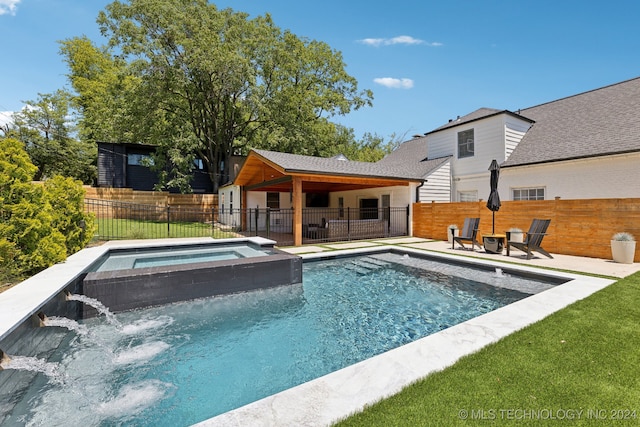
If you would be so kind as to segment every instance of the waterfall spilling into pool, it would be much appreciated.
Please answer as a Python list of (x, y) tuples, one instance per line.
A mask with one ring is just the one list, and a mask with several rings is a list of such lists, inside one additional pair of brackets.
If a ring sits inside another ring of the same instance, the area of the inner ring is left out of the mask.
[(70, 293), (66, 294), (67, 304), (80, 302), (95, 308), (102, 315), (77, 321), (54, 316), (41, 318), (43, 329), (58, 333), (66, 331), (61, 346), (49, 354), (36, 357), (2, 354), (0, 375), (11, 370), (28, 370), (39, 373), (30, 386), (17, 397), (12, 412), (2, 420), (10, 424), (29, 420), (28, 425), (129, 425), (182, 426), (190, 425), (340, 369), (504, 306), (554, 285), (534, 278), (525, 278), (488, 269), (480, 270), (386, 252), (353, 257), (329, 259), (305, 263), (303, 283), (197, 299), (113, 313), (98, 299)]
[(111, 312), (103, 303), (98, 300), (94, 298), (88, 297), (84, 295), (73, 294), (67, 293), (66, 296), (67, 300), (72, 301), (78, 301), (88, 305), (96, 309), (98, 313), (104, 315), (109, 323), (116, 325), (120, 324), (119, 323)]

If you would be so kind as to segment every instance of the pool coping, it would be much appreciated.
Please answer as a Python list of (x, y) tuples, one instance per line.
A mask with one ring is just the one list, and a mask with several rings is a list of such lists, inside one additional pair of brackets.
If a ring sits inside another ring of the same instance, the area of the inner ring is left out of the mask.
[[(330, 425), (378, 401), (397, 393), (407, 386), (431, 374), (452, 365), (462, 357), (471, 354), (492, 343), (612, 284), (615, 280), (535, 268), (492, 260), (468, 259), (465, 263), (495, 267), (531, 274), (571, 279), (565, 283), (426, 337), (297, 386), (195, 424), (199, 427), (222, 426), (281, 426), (285, 425), (308, 426)], [(333, 251), (328, 253), (316, 253), (302, 254), (303, 259), (318, 259), (390, 251), (390, 246)], [(461, 262), (459, 256), (395, 246), (395, 250), (447, 261)]]

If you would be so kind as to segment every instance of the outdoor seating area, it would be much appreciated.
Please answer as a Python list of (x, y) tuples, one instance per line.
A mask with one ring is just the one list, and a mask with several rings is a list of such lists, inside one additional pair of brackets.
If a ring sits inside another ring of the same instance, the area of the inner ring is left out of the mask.
[(483, 246), (478, 242), (477, 237), (478, 230), (479, 226), (480, 218), (465, 218), (465, 219), (462, 231), (459, 236), (453, 236), (452, 250), (456, 242), (464, 249), (467, 249), (464, 244), (465, 241), (471, 244), (471, 250), (473, 250), (477, 245), (480, 250)]
[[(552, 255), (542, 247), (542, 242), (551, 221), (550, 219), (533, 219), (530, 228), (526, 233), (522, 241), (512, 240), (512, 234), (509, 230), (502, 234), (498, 233), (482, 234), (482, 245), (477, 238), (479, 228), (480, 218), (471, 218), (469, 217), (465, 219), (463, 228), (459, 236), (453, 236), (451, 249), (455, 249), (455, 244), (458, 243), (460, 249), (474, 251), (476, 246), (482, 251), (488, 254), (501, 254), (506, 247), (506, 256), (511, 256), (511, 249), (512, 247), (525, 253), (525, 257), (528, 261), (534, 257), (534, 252), (537, 252), (553, 260)], [(470, 249), (464, 243), (471, 244)]]
[(511, 241), (508, 235), (506, 245), (508, 257), (510, 254), (510, 247), (513, 247), (526, 253), (526, 259), (531, 259), (533, 256), (533, 252), (538, 252), (549, 258), (553, 258), (548, 252), (541, 247), (542, 241), (550, 223), (549, 219), (541, 220), (543, 219), (534, 219), (528, 232), (527, 232), (523, 242), (519, 242)]

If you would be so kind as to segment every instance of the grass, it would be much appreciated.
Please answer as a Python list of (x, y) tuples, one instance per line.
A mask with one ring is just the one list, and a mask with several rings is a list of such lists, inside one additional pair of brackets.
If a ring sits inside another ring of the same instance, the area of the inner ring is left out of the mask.
[(640, 273), (636, 273), (590, 296), (471, 355), (465, 357), (449, 368), (431, 375), (398, 393), (338, 423), (339, 427), (362, 426), (463, 426), (516, 424), (522, 426), (556, 425), (589, 426), (615, 425), (619, 426), (640, 425)]
[(238, 237), (235, 233), (214, 228), (209, 224), (197, 222), (171, 222), (168, 227), (166, 221), (152, 221), (125, 219), (97, 219), (98, 229), (97, 236), (100, 240), (109, 239), (133, 239), (166, 238), (202, 237), (211, 236), (217, 238)]

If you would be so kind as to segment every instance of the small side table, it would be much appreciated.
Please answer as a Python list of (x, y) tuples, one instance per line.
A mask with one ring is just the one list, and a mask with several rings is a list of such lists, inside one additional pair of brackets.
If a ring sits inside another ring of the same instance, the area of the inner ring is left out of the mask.
[(483, 234), (482, 236), (483, 240), (483, 244), (485, 252), (493, 254), (501, 254), (503, 249), (506, 244), (506, 234)]

